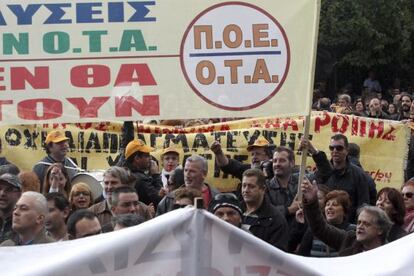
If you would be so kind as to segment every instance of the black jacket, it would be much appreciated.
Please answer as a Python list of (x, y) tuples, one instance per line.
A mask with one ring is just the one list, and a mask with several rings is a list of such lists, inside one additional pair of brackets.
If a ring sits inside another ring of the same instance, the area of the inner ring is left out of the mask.
[(352, 203), (352, 207), (350, 215), (350, 222), (354, 222), (356, 210), (365, 203), (370, 204), (369, 187), (370, 177), (359, 167), (352, 164), (348, 161), (345, 169), (339, 170), (334, 169), (323, 151), (320, 151), (312, 156), (317, 168), (315, 175), (319, 184), (324, 184), (333, 190), (345, 190), (349, 195)]
[(253, 235), (274, 246), (282, 250), (286, 251), (287, 247), (288, 240), (289, 234), (289, 230), (288, 225), (284, 216), (278, 211), (276, 207), (269, 203), (269, 201), (265, 198), (262, 203), (262, 204), (253, 214), (258, 216), (256, 223), (250, 226), (249, 230)]
[(151, 203), (156, 207), (162, 198), (159, 194), (160, 188), (161, 190), (162, 184), (160, 174), (149, 175), (139, 170), (134, 169), (130, 169), (132, 175), (136, 178), (135, 183), (135, 188), (139, 197), (139, 200), (147, 205)]

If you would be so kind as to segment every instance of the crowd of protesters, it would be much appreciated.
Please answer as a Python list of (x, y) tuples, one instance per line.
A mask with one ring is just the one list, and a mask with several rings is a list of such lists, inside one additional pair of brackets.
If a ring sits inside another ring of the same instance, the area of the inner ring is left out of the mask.
[[(326, 257), (350, 255), (372, 249), (400, 238), (414, 231), (414, 179), (408, 178), (399, 189), (387, 187), (377, 191), (374, 181), (362, 168), (355, 154), (350, 153), (359, 147), (349, 142), (346, 136), (339, 134), (332, 136), (328, 144), (329, 154), (319, 150), (306, 138), (301, 138), (300, 149), (307, 149), (316, 164), (316, 171), (306, 173), (303, 181), (299, 183), (295, 155), (290, 148), (271, 145), (264, 137), (260, 137), (246, 149), (251, 156), (249, 164), (227, 157), (217, 140), (210, 145), (210, 150), (214, 153), (217, 166), (225, 173), (232, 175), (241, 182), (234, 193), (222, 193), (205, 181), (208, 173), (207, 159), (198, 155), (193, 155), (180, 164), (180, 151), (173, 147), (165, 148), (159, 160), (151, 156), (152, 148), (139, 139), (134, 139), (134, 129), (131, 122), (124, 122), (123, 141), (125, 147), (117, 165), (106, 169), (103, 175), (103, 193), (97, 194), (88, 182), (71, 183), (81, 169), (67, 156), (69, 138), (59, 130), (49, 132), (45, 141), (46, 157), (35, 164), (32, 171), (20, 172), (19, 168), (2, 157), (0, 170), (0, 246), (19, 246), (77, 239), (134, 226), (176, 209), (192, 205), (195, 198), (202, 198), (204, 208), (223, 220), (286, 252), (307, 256)], [(351, 95), (343, 93), (332, 103), (329, 98), (315, 97), (314, 109), (324, 110), (377, 118), (410, 121), (414, 108), (411, 94), (395, 89), (385, 96), (375, 89), (381, 89), (379, 83), (371, 76), (365, 83), (367, 92), (361, 97), (352, 100)], [(302, 190), (302, 197), (298, 197), (298, 189)]]

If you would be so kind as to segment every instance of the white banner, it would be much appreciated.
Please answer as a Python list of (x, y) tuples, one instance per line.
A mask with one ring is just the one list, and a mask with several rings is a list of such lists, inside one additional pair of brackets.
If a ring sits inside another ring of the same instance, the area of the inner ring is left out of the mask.
[(383, 275), (413, 275), (412, 256), (414, 245), (414, 236), (411, 235), (377, 249), (349, 257), (323, 259), (302, 257), (285, 253), (242, 231), (220, 220), (208, 212), (191, 208), (185, 208), (161, 216), (138, 226), (119, 231), (72, 241), (61, 242), (50, 244), (16, 247), (0, 248), (1, 272), (10, 275), (136, 275), (216, 276), (275, 275)]

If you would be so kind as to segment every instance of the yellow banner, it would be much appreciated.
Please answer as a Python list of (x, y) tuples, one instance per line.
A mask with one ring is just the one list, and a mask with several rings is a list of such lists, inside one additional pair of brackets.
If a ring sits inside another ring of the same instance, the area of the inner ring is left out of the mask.
[[(301, 117), (284, 118), (269, 117), (265, 118), (249, 119), (217, 124), (205, 125), (189, 128), (179, 128), (136, 124), (136, 136), (144, 140), (149, 144), (157, 149), (152, 155), (159, 160), (162, 149), (174, 144), (181, 150), (180, 161), (193, 154), (199, 154), (205, 156), (209, 161), (209, 172), (207, 181), (223, 191), (233, 190), (239, 181), (230, 176), (224, 175), (215, 165), (214, 155), (209, 149), (209, 145), (215, 140), (219, 140), (225, 153), (230, 157), (249, 162), (251, 161), (245, 147), (255, 141), (258, 136), (263, 135), (273, 144), (287, 146), (295, 150), (297, 156), (296, 161), (299, 165), (300, 157), (297, 148), (303, 132), (304, 121)], [(361, 149), (361, 163), (363, 167), (373, 178), (377, 184), (378, 189), (384, 186), (400, 187), (404, 180), (403, 173), (407, 153), (410, 130), (406, 125), (396, 121), (379, 120), (332, 113), (323, 113), (313, 112), (311, 121), (310, 138), (315, 147), (328, 153), (329, 138), (334, 134), (342, 133), (348, 137), (349, 141), (358, 144)], [(121, 130), (122, 123), (103, 123), (97, 124), (89, 123), (74, 125), (70, 124), (27, 126), (9, 126), (0, 128), (0, 136), (3, 146), (3, 155), (24, 170), (30, 170), (45, 154), (42, 148), (47, 132), (54, 128), (62, 128), (70, 139), (70, 155), (82, 168), (89, 170), (105, 169), (118, 162)], [(314, 166), (311, 158), (308, 158), (308, 169), (312, 170)]]
[(316, 46), (320, 0), (246, 0), (241, 2), (212, 0), (113, 1), (56, 0), (52, 3), (33, 0), (1, 0), (0, 8), (0, 124), (68, 123), (152, 119), (174, 119), (223, 117), (258, 117), (273, 114), (304, 115), (309, 113)]

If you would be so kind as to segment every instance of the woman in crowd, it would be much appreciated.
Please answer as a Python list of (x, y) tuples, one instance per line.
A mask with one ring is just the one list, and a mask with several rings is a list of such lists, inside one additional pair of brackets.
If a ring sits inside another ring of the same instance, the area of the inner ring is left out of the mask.
[(389, 115), (392, 120), (396, 120), (397, 119), (399, 114), (398, 115), (398, 110), (397, 105), (393, 104), (395, 103), (391, 103), (388, 105), (388, 109), (387, 111)]
[(356, 113), (360, 114), (360, 116), (364, 116), (366, 115), (365, 110), (364, 104), (362, 100), (363, 99), (359, 99), (355, 102), (354, 109)]
[[(325, 198), (326, 202), (325, 206), (324, 211), (325, 216), (328, 223), (346, 231), (353, 230), (356, 228), (355, 225), (351, 224), (347, 221), (347, 215), (349, 214), (351, 203), (348, 193), (344, 191), (339, 190), (335, 190), (328, 193)], [(303, 238), (300, 246), (298, 252), (299, 255), (315, 257), (338, 257), (338, 252), (328, 246), (321, 241), (315, 238), (312, 233), (310, 229), (308, 229)]]
[(71, 188), (69, 175), (64, 167), (61, 163), (54, 163), (47, 169), (44, 181), (43, 182), (43, 194), (45, 195), (52, 192), (57, 192), (63, 194), (67, 198), (68, 198)]
[(93, 195), (89, 185), (86, 184), (82, 182), (73, 185), (73, 186), (69, 195), (69, 200), (72, 212), (77, 210), (80, 209), (85, 209), (90, 207), (93, 203)]
[(405, 209), (406, 207), (406, 213), (404, 219), (404, 223), (403, 227), (406, 232), (409, 233), (414, 232), (414, 183), (414, 179), (409, 179), (404, 185), (402, 189), (402, 195), (404, 199)]
[(390, 242), (400, 238), (407, 234), (402, 227), (404, 223), (405, 209), (404, 200), (401, 194), (398, 190), (389, 187), (385, 187), (378, 192), (377, 197), (376, 206), (380, 208), (385, 211), (388, 216), (393, 223), (393, 224), (388, 234), (387, 240)]

